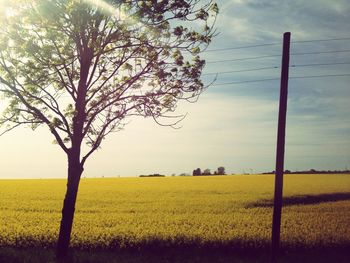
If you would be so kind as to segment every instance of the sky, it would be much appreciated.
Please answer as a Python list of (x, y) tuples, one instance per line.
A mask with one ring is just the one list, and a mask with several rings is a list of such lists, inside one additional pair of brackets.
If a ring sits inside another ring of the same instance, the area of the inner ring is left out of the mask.
[[(227, 173), (257, 173), (275, 170), (280, 68), (283, 32), (291, 32), (291, 53), (286, 135), (285, 169), (294, 170), (316, 169), (321, 170), (350, 169), (350, 78), (349, 74), (350, 64), (350, 2), (346, 0), (294, 0), (218, 0), (220, 11), (216, 25), (218, 34), (207, 51), (201, 55), (208, 61), (202, 78), (205, 83), (212, 81), (218, 72), (216, 80), (200, 97), (197, 103), (179, 103), (177, 112), (187, 114), (179, 129), (159, 126), (149, 119), (136, 118), (130, 120), (124, 130), (111, 134), (103, 141), (102, 146), (86, 163), (83, 177), (91, 178), (95, 177), (134, 176), (157, 173), (168, 175), (186, 173), (191, 174), (195, 168), (216, 170), (220, 166), (225, 166)], [(52, 143), (52, 136), (45, 127), (34, 130), (22, 127), (0, 137), (0, 178), (65, 178), (67, 173), (67, 161), (62, 149)]]

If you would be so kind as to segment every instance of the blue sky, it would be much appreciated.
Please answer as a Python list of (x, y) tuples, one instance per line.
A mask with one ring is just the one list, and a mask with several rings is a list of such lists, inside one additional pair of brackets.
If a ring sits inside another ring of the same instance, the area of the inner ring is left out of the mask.
[[(249, 82), (227, 85), (218, 85), (223, 83), (278, 78), (280, 73), (282, 34), (287, 31), (292, 32), (291, 55), (290, 77), (296, 77), (350, 74), (350, 52), (341, 52), (299, 55), (292, 54), (350, 50), (350, 40), (300, 42), (310, 40), (350, 38), (350, 2), (338, 0), (331, 1), (325, 0), (294, 1), (272, 0), (219, 0), (220, 12), (217, 23), (218, 36), (213, 40), (210, 50), (276, 43), (275, 45), (207, 52), (203, 53), (203, 57), (208, 61), (204, 73), (215, 73), (272, 67), (270, 69), (218, 74), (216, 82), (203, 93), (196, 104), (179, 103), (178, 113), (188, 113), (179, 130), (158, 126), (148, 119), (132, 119), (123, 131), (112, 134), (103, 142), (102, 148), (89, 159), (86, 165), (84, 176), (89, 177), (112, 176), (135, 176), (141, 174), (157, 173), (168, 174), (191, 173), (194, 168), (209, 168), (213, 171), (219, 166), (225, 166), (227, 171), (234, 173), (272, 171), (275, 166), (275, 156), (279, 87), (279, 80), (269, 81)], [(290, 79), (289, 88), (285, 168), (293, 170), (313, 169), (350, 169), (350, 76), (345, 76), (334, 77)], [(51, 135), (43, 128), (34, 132), (27, 128), (22, 128), (0, 137), (1, 178), (23, 178), (66, 177), (66, 162), (64, 154), (57, 145), (53, 145)], [(216, 75), (203, 75), (203, 81), (208, 82)], [(239, 60), (237, 59), (275, 55), (259, 59)], [(212, 63), (229, 59), (237, 61)], [(335, 64), (331, 65), (309, 65), (311, 64)]]

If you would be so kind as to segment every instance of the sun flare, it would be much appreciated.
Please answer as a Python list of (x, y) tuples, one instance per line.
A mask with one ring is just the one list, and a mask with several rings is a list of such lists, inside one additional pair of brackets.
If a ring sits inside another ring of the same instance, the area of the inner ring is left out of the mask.
[(119, 19), (123, 20), (125, 19), (125, 15), (121, 8), (117, 8), (114, 6), (110, 4), (105, 1), (101, 0), (82, 0), (85, 2), (90, 5), (100, 9), (105, 13), (109, 15), (114, 16)]
[(0, 18), (5, 17), (10, 17), (15, 15), (15, 11), (14, 10), (11, 6), (11, 3), (8, 2), (10, 1), (0, 0)]

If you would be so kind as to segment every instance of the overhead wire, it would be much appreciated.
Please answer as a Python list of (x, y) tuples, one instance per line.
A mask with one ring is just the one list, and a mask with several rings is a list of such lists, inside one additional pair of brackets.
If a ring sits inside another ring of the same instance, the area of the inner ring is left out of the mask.
[[(208, 52), (214, 52), (232, 50), (243, 49), (259, 47), (267, 46), (280, 45), (281, 45), (281, 42), (274, 42), (270, 43), (266, 43), (251, 45), (241, 46), (233, 47), (221, 48), (215, 49), (211, 49), (203, 51), (203, 52), (207, 53)], [(338, 38), (320, 39), (303, 40), (295, 41), (291, 41), (291, 43), (305, 43), (320, 42), (337, 41), (350, 40), (350, 37), (346, 37), (342, 38)]]
[(272, 43), (260, 44), (244, 46), (231, 47), (227, 48), (212, 49), (206, 50), (202, 52), (208, 53), (206, 52), (214, 52), (230, 50), (243, 49), (259, 47), (268, 46), (279, 45), (282, 43), (279, 43), (275, 42), (277, 43)]
[(228, 62), (239, 61), (252, 60), (266, 58), (277, 57), (281, 57), (281, 55), (279, 54), (277, 55), (268, 55), (252, 57), (241, 58), (233, 59), (218, 60), (214, 61), (206, 61), (207, 64), (214, 63)]
[(289, 54), (291, 55), (307, 55), (322, 54), (338, 53), (350, 52), (350, 50), (348, 49), (346, 50), (339, 50), (323, 51), (310, 52), (294, 53)]
[(337, 38), (321, 39), (306, 40), (292, 41), (290, 42), (292, 43), (302, 43), (317, 42), (321, 42), (336, 41), (350, 40), (350, 37), (345, 37), (343, 38)]
[(253, 71), (257, 71), (271, 69), (276, 69), (280, 67), (274, 66), (270, 67), (266, 67), (256, 68), (249, 69), (237, 70), (226, 71), (220, 72), (214, 72), (206, 73), (202, 74), (202, 76), (209, 75), (215, 75), (231, 73), (249, 72)]
[[(204, 73), (203, 76), (210, 75), (216, 75), (234, 73), (238, 73), (260, 71), (264, 70), (279, 69), (279, 66), (270, 66), (266, 67), (262, 67), (246, 69), (232, 70), (218, 72), (214, 72)], [(255, 60), (267, 58), (281, 57), (281, 54), (272, 54), (270, 55), (265, 55), (249, 57), (238, 58), (232, 59), (226, 59), (210, 61), (205, 62), (208, 64), (215, 63), (229, 62), (240, 61)], [(317, 55), (324, 54), (349, 53), (350, 49), (345, 49), (343, 50), (329, 50), (321, 51), (299, 52), (293, 52), (289, 54), (292, 56)], [(267, 46), (279, 45), (282, 43), (265, 43), (261, 44), (257, 44), (244, 46), (232, 47), (217, 49), (206, 50), (205, 52), (213, 52), (229, 50), (243, 49), (260, 47)], [(326, 62), (322, 63), (296, 64), (289, 65), (290, 68), (307, 67), (325, 66), (340, 65), (346, 65), (350, 64), (350, 62)], [(234, 84), (249, 83), (271, 81), (280, 80), (280, 78), (266, 78), (264, 79), (247, 80), (241, 81), (237, 81), (222, 83), (213, 84), (213, 86), (218, 86)], [(350, 74), (327, 74), (325, 75), (296, 76), (288, 77), (291, 79), (324, 78), (327, 77), (335, 77), (350, 76)], [(345, 37), (343, 38), (315, 39), (307, 40), (303, 40), (293, 41), (290, 43), (305, 43), (320, 42), (333, 41), (350, 40), (350, 37)]]
[(303, 64), (293, 64), (289, 66), (294, 68), (297, 67), (301, 67), (316, 66), (320, 66), (337, 65), (346, 65), (350, 64), (350, 62), (335, 62), (331, 63), (319, 63)]
[[(272, 69), (278, 69), (281, 67), (279, 66), (272, 66), (268, 67), (264, 67), (247, 69), (237, 70), (224, 71), (218, 72), (214, 72), (206, 73), (202, 74), (202, 76), (211, 75), (216, 75), (232, 73), (240, 73), (245, 72), (258, 71)], [(303, 67), (320, 66), (339, 65), (349, 65), (350, 63), (350, 62), (336, 62), (332, 63), (320, 63), (302, 64), (293, 64), (288, 67), (292, 68)]]
[(222, 86), (226, 85), (237, 84), (250, 83), (259, 82), (270, 81), (279, 80), (279, 78), (267, 78), (265, 79), (248, 80), (242, 81), (237, 81), (221, 83), (213, 84), (210, 86)]
[[(280, 80), (280, 78), (268, 78), (264, 79), (248, 80), (241, 81), (237, 81), (222, 83), (213, 84), (212, 86), (220, 86), (238, 84), (249, 83), (260, 82), (271, 81)], [(350, 76), (350, 74), (328, 74), (324, 75), (319, 75), (301, 76), (292, 76), (288, 78), (290, 79), (299, 79), (316, 78), (335, 77), (339, 77)]]
[(300, 76), (293, 76), (289, 78), (292, 79), (297, 79), (312, 78), (317, 78), (332, 77), (339, 77), (350, 76), (350, 74), (325, 74), (327, 75), (322, 75)]
[[(281, 57), (281, 54), (275, 54), (273, 55), (266, 55), (253, 57), (249, 57), (233, 59), (228, 59), (212, 61), (206, 61), (207, 64), (215, 63), (230, 62), (239, 61), (252, 60), (266, 58), (277, 57)], [(350, 52), (349, 48), (345, 50), (336, 50), (324, 51), (310, 52), (292, 53), (290, 55), (298, 56), (301, 55), (310, 55), (323, 54), (342, 53), (346, 53)]]

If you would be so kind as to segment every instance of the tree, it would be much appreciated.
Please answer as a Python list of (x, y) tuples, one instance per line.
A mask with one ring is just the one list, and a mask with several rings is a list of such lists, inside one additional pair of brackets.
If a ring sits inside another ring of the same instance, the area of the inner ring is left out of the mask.
[[(105, 1), (83, 0), (19, 0), (7, 2), (7, 9), (0, 18), (0, 90), (7, 103), (7, 107), (3, 114), (1, 123), (7, 132), (21, 125), (28, 125), (35, 129), (42, 125), (48, 127), (56, 142), (66, 154), (68, 162), (67, 190), (65, 195), (56, 253), (58, 257), (64, 257), (68, 251), (79, 184), (86, 161), (101, 144), (106, 135), (123, 128), (126, 119), (132, 116), (140, 116), (152, 118), (160, 125), (174, 126), (184, 117), (171, 115), (180, 99), (194, 102), (205, 87), (200, 78), (205, 62), (199, 55), (209, 44), (215, 32), (213, 27), (218, 10), (217, 5), (211, 0), (202, 5), (203, 1), (197, 0), (149, 0), (141, 1), (131, 0)], [(85, 143), (89, 147), (82, 147)]]
[(196, 168), (198, 169), (193, 170), (193, 176), (198, 176), (202, 175), (201, 169), (200, 168)]
[(221, 166), (222, 167), (218, 167), (217, 170), (217, 174), (220, 175), (225, 175), (226, 174), (225, 169), (225, 167)]
[(202, 174), (203, 175), (211, 175), (211, 172), (209, 168), (208, 168), (204, 170)]

